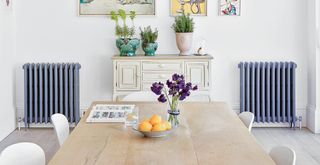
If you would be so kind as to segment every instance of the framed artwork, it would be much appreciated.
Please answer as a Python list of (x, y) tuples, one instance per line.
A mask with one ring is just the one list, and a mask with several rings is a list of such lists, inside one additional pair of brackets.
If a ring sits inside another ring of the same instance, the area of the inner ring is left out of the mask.
[(184, 12), (183, 11), (187, 14), (189, 14), (193, 16), (207, 16), (207, 1), (209, 0), (170, 0), (171, 2), (171, 16), (175, 16), (180, 15)]
[(131, 11), (135, 11), (137, 15), (155, 15), (155, 1), (157, 0), (78, 0), (79, 2), (79, 15), (110, 15), (111, 10), (112, 11), (116, 11), (120, 9), (124, 9), (127, 12)]
[(0, 0), (0, 10), (3, 11), (8, 12), (12, 12), (12, 0)]
[(241, 4), (241, 0), (220, 0), (219, 13), (219, 15), (226, 16), (240, 16)]

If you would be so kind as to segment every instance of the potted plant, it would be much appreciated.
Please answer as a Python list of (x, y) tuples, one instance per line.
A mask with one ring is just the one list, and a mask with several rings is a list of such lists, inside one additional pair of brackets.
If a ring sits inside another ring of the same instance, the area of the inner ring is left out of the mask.
[[(134, 11), (130, 11), (129, 18), (130, 16), (131, 23), (131, 27), (128, 26), (126, 20), (127, 22), (127, 15), (125, 11), (125, 10), (120, 9), (117, 14), (115, 11), (111, 11), (111, 19), (115, 21), (116, 26), (115, 31), (116, 35), (118, 38), (116, 41), (116, 45), (120, 52), (120, 56), (134, 56), (136, 55), (136, 51), (140, 44), (140, 40), (136, 38), (133, 38), (135, 31), (134, 20), (136, 16), (136, 14)], [(119, 17), (120, 17), (122, 21), (122, 25), (120, 25), (119, 21)]]
[(193, 18), (190, 17), (190, 14), (187, 15), (183, 12), (181, 16), (179, 16), (175, 17), (175, 22), (172, 26), (173, 29), (176, 33), (176, 41), (178, 48), (180, 51), (180, 55), (190, 55), (190, 53), (189, 52), (192, 46), (193, 37), (194, 25)]
[(168, 102), (169, 106), (168, 115), (168, 120), (171, 124), (173, 127), (177, 127), (179, 125), (179, 121), (178, 116), (180, 115), (180, 111), (178, 105), (179, 105), (179, 101), (182, 101), (186, 99), (191, 93), (191, 91), (194, 91), (198, 89), (197, 85), (193, 86), (191, 82), (186, 83), (183, 75), (175, 74), (172, 75), (172, 80), (167, 80), (166, 84), (167, 88), (163, 83), (159, 82), (156, 82), (152, 84), (151, 89), (152, 92), (159, 96), (158, 101), (163, 103)]
[(142, 46), (143, 50), (144, 51), (146, 56), (154, 56), (156, 51), (158, 47), (158, 43), (156, 41), (158, 37), (158, 31), (156, 28), (154, 32), (149, 25), (148, 27), (144, 28), (143, 31), (140, 27), (140, 34), (142, 42)]

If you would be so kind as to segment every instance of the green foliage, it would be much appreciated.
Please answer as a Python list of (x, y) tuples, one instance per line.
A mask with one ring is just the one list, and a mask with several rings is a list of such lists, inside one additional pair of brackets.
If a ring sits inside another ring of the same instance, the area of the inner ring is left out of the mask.
[(130, 19), (133, 21), (136, 17), (136, 12), (134, 11), (130, 11)]
[[(135, 33), (134, 19), (136, 18), (136, 14), (135, 11), (130, 11), (130, 17), (132, 25), (131, 27), (128, 26), (126, 21), (127, 19), (127, 15), (124, 9), (119, 9), (117, 14), (115, 11), (111, 11), (111, 20), (115, 21), (116, 26), (115, 29), (115, 33), (117, 37), (123, 38), (127, 40), (128, 38), (132, 38)], [(120, 17), (122, 21), (122, 25), (120, 25), (119, 21), (119, 17)]]
[(142, 30), (141, 26), (140, 29), (140, 33), (141, 39), (142, 39), (144, 44), (151, 43), (155, 43), (156, 39), (157, 41), (158, 35), (158, 31), (156, 28), (155, 31), (152, 30), (150, 26), (147, 27)]
[(193, 18), (190, 17), (190, 14), (187, 15), (183, 13), (183, 15), (175, 17), (175, 22), (172, 26), (173, 30), (177, 33), (184, 33), (193, 32), (194, 30), (194, 25)]
[(119, 9), (118, 12), (119, 15), (125, 24), (126, 21), (126, 15), (127, 17), (125, 10), (121, 9)]

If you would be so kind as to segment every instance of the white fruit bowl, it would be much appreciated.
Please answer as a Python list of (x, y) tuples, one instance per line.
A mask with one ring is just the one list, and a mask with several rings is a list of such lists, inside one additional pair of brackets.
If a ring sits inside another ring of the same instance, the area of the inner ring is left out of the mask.
[(166, 137), (167, 136), (173, 132), (174, 132), (175, 129), (173, 128), (169, 130), (163, 131), (155, 131), (151, 132), (153, 131), (147, 132), (141, 131), (138, 129), (138, 125), (134, 125), (133, 127), (132, 125), (133, 130), (137, 131), (144, 135), (145, 137), (154, 138)]

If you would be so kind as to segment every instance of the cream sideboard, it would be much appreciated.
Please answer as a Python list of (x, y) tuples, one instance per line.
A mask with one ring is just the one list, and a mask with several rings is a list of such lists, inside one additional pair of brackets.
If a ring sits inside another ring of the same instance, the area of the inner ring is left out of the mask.
[(168, 79), (175, 73), (182, 74), (186, 76), (186, 81), (198, 85), (199, 89), (194, 96), (195, 100), (197, 100), (196, 95), (200, 100), (208, 98), (206, 99), (210, 102), (211, 76), (211, 61), (213, 57), (209, 55), (205, 56), (189, 56), (167, 55), (146, 56), (140, 55), (132, 57), (126, 57), (114, 56), (112, 57), (114, 74), (113, 79), (113, 101), (120, 100), (126, 95), (133, 92), (140, 91), (150, 91), (151, 83), (158, 82), (164, 82)]

